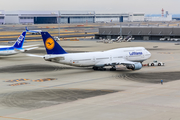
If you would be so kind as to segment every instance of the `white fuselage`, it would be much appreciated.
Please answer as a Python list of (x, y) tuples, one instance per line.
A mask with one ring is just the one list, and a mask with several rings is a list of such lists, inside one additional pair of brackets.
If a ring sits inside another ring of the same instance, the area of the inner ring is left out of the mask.
[[(132, 47), (130, 48), (122, 48), (114, 49), (106, 51), (98, 52), (94, 52), (76, 53), (72, 53), (57, 55), (45, 55), (45, 60), (59, 63), (64, 64), (75, 66), (85, 67), (86, 66), (107, 66), (113, 63), (118, 63), (120, 64), (124, 62), (124, 61), (135, 62), (142, 62), (149, 58), (151, 56), (150, 52), (149, 52), (143, 47)], [(54, 58), (56, 59), (53, 59)]]
[(14, 50), (8, 50), (6, 51), (0, 51), (0, 56), (5, 56), (17, 54), (18, 52)]
[(24, 49), (22, 48), (15, 48), (11, 46), (0, 46), (0, 56), (4, 56), (13, 55), (24, 51)]

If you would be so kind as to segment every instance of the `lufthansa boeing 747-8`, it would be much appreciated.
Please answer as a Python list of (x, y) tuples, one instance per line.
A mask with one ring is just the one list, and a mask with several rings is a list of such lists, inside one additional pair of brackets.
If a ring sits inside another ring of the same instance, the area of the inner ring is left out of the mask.
[(41, 32), (41, 33), (44, 43), (46, 49), (47, 55), (43, 56), (43, 58), (47, 61), (59, 63), (73, 66), (84, 67), (91, 67), (95, 70), (105, 70), (104, 66), (111, 66), (113, 67), (109, 70), (116, 70), (116, 65), (122, 65), (126, 66), (127, 69), (138, 70), (142, 68), (142, 62), (149, 58), (151, 55), (152, 54), (143, 47), (138, 47), (122, 48), (114, 49), (101, 52), (95, 52), (75, 53), (67, 53), (54, 39), (48, 32)]

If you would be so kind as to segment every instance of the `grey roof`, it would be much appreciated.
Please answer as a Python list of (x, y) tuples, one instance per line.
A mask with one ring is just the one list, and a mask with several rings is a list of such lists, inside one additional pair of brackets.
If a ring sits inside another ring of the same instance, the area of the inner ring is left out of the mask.
[(66, 14), (80, 14), (85, 15), (83, 14), (88, 15), (94, 15), (95, 13), (95, 11), (60, 11), (60, 13), (61, 15)]
[(0, 14), (1, 18), (3, 16), (5, 16), (5, 12), (2, 10), (0, 10)]
[(53, 14), (56, 15), (54, 14), (58, 15), (59, 14), (58, 11), (19, 11), (19, 14)]

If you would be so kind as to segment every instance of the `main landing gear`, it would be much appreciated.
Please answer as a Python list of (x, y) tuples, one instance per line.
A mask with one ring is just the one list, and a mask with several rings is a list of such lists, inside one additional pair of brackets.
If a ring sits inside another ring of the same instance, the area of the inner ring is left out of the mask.
[(116, 71), (116, 67), (112, 67), (111, 69), (110, 67), (110, 71)]
[[(93, 70), (97, 70), (104, 71), (107, 69), (103, 67), (95, 67), (94, 65)], [(110, 67), (110, 71), (116, 71), (116, 67), (112, 67), (111, 69)]]
[(93, 70), (98, 70), (105, 71), (107, 69), (103, 67), (95, 67), (94, 65)]

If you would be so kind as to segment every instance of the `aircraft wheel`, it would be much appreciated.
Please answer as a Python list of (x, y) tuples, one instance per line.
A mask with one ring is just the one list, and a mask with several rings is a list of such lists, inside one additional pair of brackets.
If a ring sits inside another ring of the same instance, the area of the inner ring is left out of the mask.
[(114, 68), (110, 68), (110, 71), (116, 71), (116, 69)]
[(93, 67), (93, 70), (98, 70), (98, 67)]
[(105, 71), (106, 71), (106, 68), (103, 68), (100, 70)]

